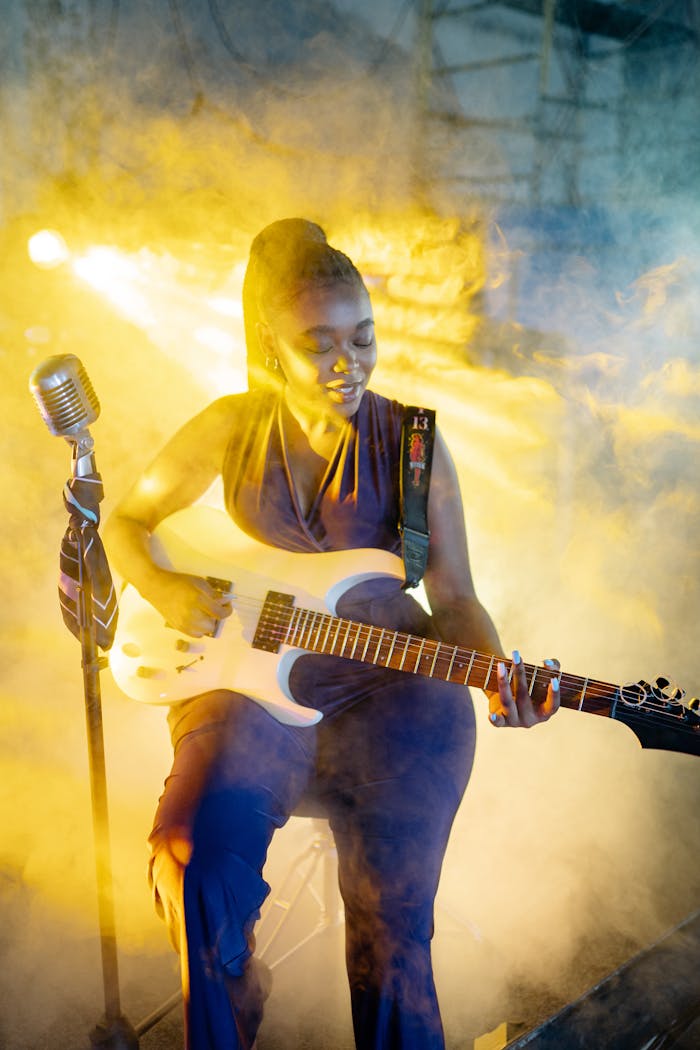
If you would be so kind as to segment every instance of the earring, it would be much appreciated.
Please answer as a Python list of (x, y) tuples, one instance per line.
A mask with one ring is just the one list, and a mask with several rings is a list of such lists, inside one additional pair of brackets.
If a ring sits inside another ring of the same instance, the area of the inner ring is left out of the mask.
[(279, 368), (279, 360), (275, 357), (266, 356), (265, 359), (265, 369), (271, 372), (276, 372)]

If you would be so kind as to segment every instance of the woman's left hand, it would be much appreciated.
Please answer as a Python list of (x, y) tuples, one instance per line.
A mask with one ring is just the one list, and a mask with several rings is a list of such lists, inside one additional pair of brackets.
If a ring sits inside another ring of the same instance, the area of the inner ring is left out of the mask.
[[(550, 681), (545, 699), (540, 703), (535, 702), (530, 695), (524, 665), (517, 649), (513, 654), (513, 670), (512, 679), (509, 683), (507, 668), (503, 662), (499, 662), (497, 671), (498, 691), (489, 693), (490, 722), (497, 727), (507, 726), (529, 728), (550, 718), (558, 709), (560, 704), (559, 687), (559, 678), (555, 676)], [(560, 666), (558, 660), (544, 660), (546, 668), (558, 671)]]

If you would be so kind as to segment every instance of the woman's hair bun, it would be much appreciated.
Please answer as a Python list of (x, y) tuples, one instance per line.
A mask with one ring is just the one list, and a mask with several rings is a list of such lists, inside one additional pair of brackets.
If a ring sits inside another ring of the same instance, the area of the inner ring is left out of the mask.
[(317, 223), (301, 218), (285, 218), (274, 222), (270, 224), (257, 234), (251, 245), (250, 254), (251, 259), (267, 258), (295, 253), (306, 243), (327, 244), (327, 239), (324, 231)]

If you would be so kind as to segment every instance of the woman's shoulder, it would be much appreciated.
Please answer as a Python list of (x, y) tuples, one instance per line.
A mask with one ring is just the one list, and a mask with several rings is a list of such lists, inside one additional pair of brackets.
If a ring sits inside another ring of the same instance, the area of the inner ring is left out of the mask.
[[(404, 403), (369, 390), (365, 394), (365, 417), (373, 426), (388, 427), (395, 431), (400, 432), (409, 411), (415, 413), (417, 406)], [(408, 416), (409, 422), (412, 417)]]
[(364, 400), (366, 403), (366, 409), (369, 414), (379, 417), (383, 417), (389, 419), (402, 418), (405, 408), (402, 403), (380, 394), (373, 390), (367, 389)]
[(225, 424), (248, 417), (254, 412), (258, 412), (266, 402), (273, 400), (273, 395), (270, 391), (262, 390), (255, 390), (224, 395), (209, 403), (201, 413), (201, 418), (208, 420), (212, 425)]

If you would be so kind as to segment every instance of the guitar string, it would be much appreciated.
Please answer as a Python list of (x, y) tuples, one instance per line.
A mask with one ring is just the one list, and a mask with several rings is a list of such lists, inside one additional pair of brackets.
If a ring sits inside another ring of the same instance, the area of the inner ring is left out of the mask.
[[(376, 625), (350, 620), (321, 611), (304, 609), (293, 605), (260, 600), (249, 596), (232, 596), (234, 603), (273, 612), (273, 617), (266, 616), (265, 627), (277, 632), (276, 637), (281, 645), (289, 632), (294, 615), (298, 613), (294, 631), (302, 635), (309, 630), (311, 635), (320, 633), (321, 629), (335, 622), (338, 629), (356, 628), (358, 634), (378, 632), (380, 636), (383, 629)], [(577, 696), (577, 687), (585, 683), (585, 702), (612, 700), (619, 691), (628, 711), (634, 711), (635, 707), (651, 714), (661, 706), (661, 716), (682, 718), (687, 708), (677, 701), (661, 699), (648, 694), (635, 703), (625, 697), (625, 690), (629, 694), (634, 693), (635, 685), (622, 686), (565, 672), (560, 672), (561, 690)], [(470, 675), (480, 670), (487, 684), (488, 678), (485, 672), (494, 670), (494, 658), (465, 646), (439, 642), (433, 639), (424, 639), (406, 632), (390, 630), (390, 635), (400, 642), (398, 649), (409, 660), (428, 645), (426, 660), (432, 658), (434, 665), (449, 659), (453, 651), (465, 655), (458, 669), (463, 670), (466, 663), (470, 663)], [(537, 684), (544, 685), (553, 675), (551, 670), (538, 665), (524, 664), (526, 672), (534, 675), (533, 689)], [(677, 715), (669, 709), (669, 705), (680, 709)], [(447, 650), (443, 655), (439, 653), (440, 648)], [(332, 648), (326, 655), (341, 655), (332, 653)], [(473, 652), (474, 660), (468, 659)], [(442, 680), (455, 681), (451, 678)], [(373, 660), (362, 660), (369, 663)]]
[[(368, 632), (382, 632), (382, 628), (375, 625), (344, 619), (321, 611), (301, 609), (295, 606), (271, 602), (263, 603), (256, 599), (247, 599), (246, 604), (277, 611), (278, 618), (266, 617), (265, 626), (278, 632), (278, 639), (281, 643), (290, 628), (294, 613), (299, 614), (293, 630), (301, 636), (305, 633), (310, 633), (309, 642), (314, 634), (319, 635), (323, 627), (329, 628), (329, 621), (337, 623), (337, 629), (357, 627), (357, 633)], [(471, 670), (487, 668), (493, 669), (494, 658), (462, 646), (438, 642), (432, 639), (425, 640), (419, 637), (390, 629), (392, 637), (405, 644), (397, 646), (399, 651), (405, 650), (405, 658), (416, 655), (428, 642), (429, 648), (425, 658), (433, 657), (435, 662), (446, 659), (453, 650), (462, 653), (467, 656), (474, 652)], [(620, 690), (634, 691), (634, 686), (620, 686), (562, 672), (560, 676), (564, 688), (586, 683), (586, 697), (593, 699), (606, 698)], [(524, 664), (526, 671), (534, 672), (536, 678), (546, 679), (553, 677), (551, 670), (535, 665)], [(440, 647), (447, 650), (443, 655), (438, 654)], [(657, 701), (666, 704), (672, 701)], [(379, 653), (375, 652), (374, 659)]]
[[(280, 641), (291, 628), (291, 620), (295, 612), (300, 614), (292, 630), (299, 636), (299, 643), (303, 648), (302, 635), (309, 633), (309, 641), (331, 622), (335, 621), (339, 629), (346, 627), (357, 627), (357, 634), (378, 632), (381, 636), (382, 628), (375, 625), (340, 618), (324, 612), (300, 609), (296, 607), (268, 602), (266, 608), (277, 612), (281, 618), (266, 617), (266, 626), (279, 630)], [(429, 646), (426, 659), (433, 658), (434, 662), (448, 660), (453, 651), (464, 655), (458, 666), (461, 671), (468, 662), (471, 670), (494, 670), (494, 659), (463, 646), (437, 642), (432, 639), (423, 640), (417, 636), (391, 630), (391, 636), (401, 643), (395, 648), (407, 659), (418, 656), (419, 651), (425, 648), (426, 640)], [(592, 699), (606, 697), (618, 690), (616, 685), (589, 680), (586, 692)], [(554, 676), (547, 669), (525, 664), (525, 668), (535, 672), (535, 677), (550, 678)], [(563, 674), (564, 684), (570, 684), (571, 676)], [(596, 692), (596, 686), (602, 687), (602, 692)], [(447, 650), (442, 654), (438, 653), (441, 648)], [(474, 651), (474, 660), (469, 658)], [(379, 654), (375, 651), (374, 660)]]

